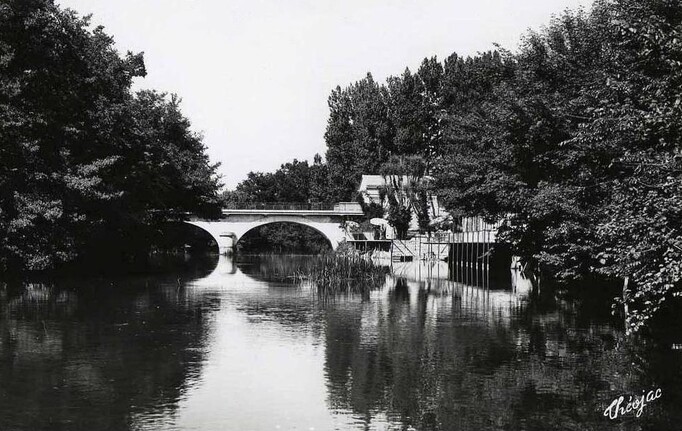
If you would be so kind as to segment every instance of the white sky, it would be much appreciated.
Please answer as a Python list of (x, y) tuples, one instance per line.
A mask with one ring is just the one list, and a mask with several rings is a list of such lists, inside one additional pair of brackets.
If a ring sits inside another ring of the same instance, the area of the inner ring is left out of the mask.
[(136, 83), (136, 88), (150, 88), (179, 94), (183, 100), (182, 111), (192, 122), (194, 130), (202, 132), (212, 161), (222, 163), (220, 171), (228, 188), (232, 188), (251, 171), (269, 171), (294, 158), (311, 160), (315, 153), (325, 154), (324, 133), (328, 116), (327, 98), (335, 85), (345, 86), (362, 78), (369, 72), (381, 83), (390, 75), (400, 74), (406, 66), (415, 71), (423, 58), (437, 55), (441, 60), (452, 53), (471, 55), (491, 49), (496, 42), (509, 49), (515, 49), (520, 36), (529, 28), (537, 29), (548, 22), (551, 16), (567, 8), (591, 5), (590, 0), (205, 0), (56, 0), (61, 6), (73, 8), (82, 14), (93, 13), (93, 24), (102, 24), (115, 39), (119, 51), (144, 51), (148, 76)]

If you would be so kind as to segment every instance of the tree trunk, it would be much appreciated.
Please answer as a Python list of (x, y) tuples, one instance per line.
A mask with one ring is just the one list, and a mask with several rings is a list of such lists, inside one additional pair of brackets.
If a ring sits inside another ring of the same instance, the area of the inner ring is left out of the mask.
[(628, 318), (629, 314), (628, 295), (629, 275), (624, 278), (622, 293), (624, 308), (624, 328), (627, 334), (628, 332)]

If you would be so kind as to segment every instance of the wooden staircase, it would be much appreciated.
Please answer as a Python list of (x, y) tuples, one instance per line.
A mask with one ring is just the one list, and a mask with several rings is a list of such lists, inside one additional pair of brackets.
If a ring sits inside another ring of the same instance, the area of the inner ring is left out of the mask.
[(409, 248), (408, 241), (400, 240), (393, 240), (391, 247), (391, 261), (395, 262), (413, 261), (415, 257), (415, 253)]
[(449, 254), (450, 244), (446, 242), (432, 242), (426, 237), (416, 237), (408, 240), (399, 240), (395, 239), (392, 241), (391, 254), (392, 261), (405, 261), (420, 260), (424, 261), (435, 260), (443, 260), (447, 258)]

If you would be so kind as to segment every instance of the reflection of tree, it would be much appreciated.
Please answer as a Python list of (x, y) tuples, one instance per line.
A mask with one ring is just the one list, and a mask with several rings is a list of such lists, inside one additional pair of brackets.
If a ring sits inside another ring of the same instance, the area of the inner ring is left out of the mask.
[(372, 290), (381, 288), (384, 284), (389, 271), (387, 267), (357, 256), (326, 255), (306, 256), (267, 255), (263, 256), (242, 256), (236, 265), (242, 273), (258, 281), (314, 286), (317, 290), (319, 298), (326, 300), (338, 295), (361, 293), (366, 296)]
[(409, 301), (409, 292), (407, 282), (407, 280), (403, 278), (398, 278), (395, 283), (394, 289), (393, 290), (393, 294), (394, 298), (398, 301), (403, 301), (401, 302)]
[[(543, 430), (562, 429), (639, 429), (640, 423), (610, 423), (602, 418), (603, 409), (618, 395), (637, 393), (643, 389), (664, 383), (643, 380), (639, 374), (630, 372), (630, 356), (616, 346), (621, 333), (600, 321), (585, 322), (578, 302), (576, 309), (554, 301), (551, 308), (543, 298), (540, 313), (531, 302), (527, 307), (513, 310), (509, 319), (488, 319), (477, 303), (464, 297), (461, 304), (448, 297), (434, 297), (421, 290), (411, 302), (397, 292), (406, 290), (403, 281), (398, 280), (392, 295), (380, 300), (349, 305), (327, 313), (326, 326), (327, 349), (326, 360), (330, 408), (347, 409), (369, 421), (379, 412), (386, 412), (389, 420), (423, 429), (484, 430), (515, 429)], [(668, 423), (671, 410), (656, 413), (665, 419), (660, 423)]]
[(184, 297), (185, 291), (174, 283), (163, 289), (145, 289), (145, 279), (114, 286), (94, 287), (78, 291), (62, 290), (41, 284), (32, 284), (14, 294), (0, 298), (0, 362), (0, 429), (102, 429), (122, 430), (135, 427), (134, 418), (173, 410), (179, 397), (191, 382), (197, 380), (206, 340), (206, 315), (203, 311), (212, 305), (199, 303)]
[(236, 265), (241, 272), (257, 281), (295, 283), (301, 268), (306, 268), (308, 261), (313, 258), (310, 256), (293, 256), (266, 255), (262, 256), (252, 256), (242, 257), (237, 261)]

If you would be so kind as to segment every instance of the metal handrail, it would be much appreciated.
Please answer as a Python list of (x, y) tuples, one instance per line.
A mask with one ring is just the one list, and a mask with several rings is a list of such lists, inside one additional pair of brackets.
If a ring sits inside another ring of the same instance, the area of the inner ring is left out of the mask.
[(278, 210), (301, 211), (307, 210), (312, 211), (319, 211), (324, 210), (329, 211), (334, 209), (334, 203), (296, 203), (276, 202), (272, 203), (250, 202), (229, 202), (223, 205), (223, 209), (242, 210)]

